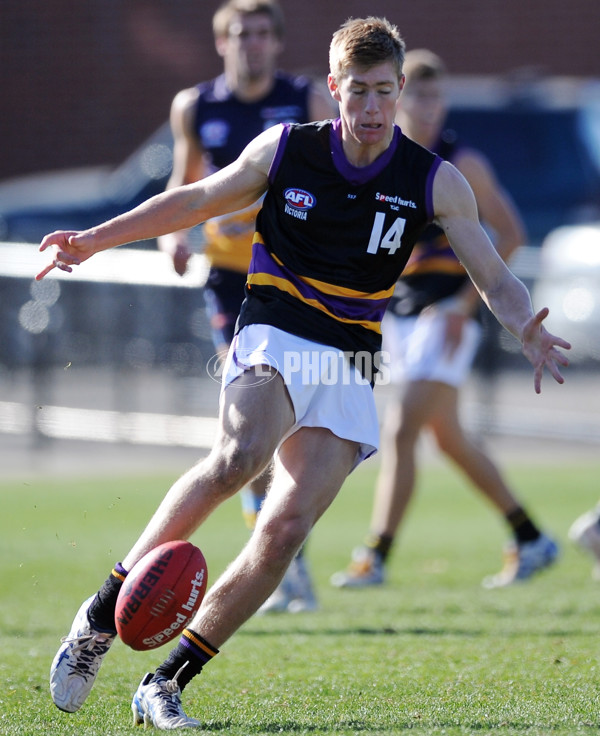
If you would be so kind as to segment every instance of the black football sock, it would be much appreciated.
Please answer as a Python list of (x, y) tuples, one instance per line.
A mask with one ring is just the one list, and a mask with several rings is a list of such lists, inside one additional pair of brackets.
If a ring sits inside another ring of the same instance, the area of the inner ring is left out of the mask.
[(380, 558), (383, 564), (385, 563), (390, 553), (394, 540), (393, 536), (387, 535), (377, 535), (371, 534), (365, 541), (367, 547), (375, 552)]
[(519, 507), (508, 513), (505, 517), (513, 532), (517, 543), (521, 544), (537, 540), (540, 536), (541, 532), (536, 526), (523, 508)]
[(177, 674), (177, 684), (182, 692), (192, 678), (200, 673), (204, 665), (220, 652), (198, 634), (186, 628), (183, 632), (177, 647), (171, 651), (168, 658), (156, 669), (153, 680), (164, 677), (171, 681)]
[(100, 589), (89, 608), (88, 613), (88, 619), (95, 629), (102, 632), (116, 633), (115, 618), (115, 609), (118, 595), (124, 581), (128, 573), (119, 562), (117, 563), (109, 576)]

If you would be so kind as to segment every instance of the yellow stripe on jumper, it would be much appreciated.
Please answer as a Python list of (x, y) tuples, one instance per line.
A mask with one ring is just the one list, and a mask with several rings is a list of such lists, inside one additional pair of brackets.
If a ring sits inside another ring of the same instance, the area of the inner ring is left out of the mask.
[[(356, 298), (367, 298), (372, 300), (389, 299), (394, 292), (395, 284), (388, 289), (373, 293), (355, 290), (347, 287), (343, 287), (307, 277), (297, 277), (303, 282), (313, 287), (327, 295)], [(280, 266), (285, 268), (283, 262), (272, 253), (268, 255)]]
[(280, 290), (290, 294), (304, 303), (309, 305), (318, 309), (339, 322), (358, 325), (381, 335), (381, 323), (377, 321), (363, 320), (355, 320), (347, 318), (342, 318), (334, 314), (321, 303), (314, 299), (308, 299), (302, 295), (300, 291), (291, 283), (286, 279), (263, 273), (248, 274), (248, 284), (262, 286), (274, 286)]

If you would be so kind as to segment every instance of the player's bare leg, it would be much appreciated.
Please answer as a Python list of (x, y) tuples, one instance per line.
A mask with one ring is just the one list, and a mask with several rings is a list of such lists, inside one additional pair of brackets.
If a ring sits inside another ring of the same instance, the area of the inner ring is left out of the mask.
[(332, 502), (355, 462), (358, 447), (356, 443), (339, 439), (327, 430), (319, 428), (302, 428), (289, 437), (281, 448), (275, 463), (274, 479), (253, 534), (238, 556), (210, 589), (199, 610), (182, 636), (180, 643), (153, 675), (146, 675), (134, 697), (132, 708), (136, 722), (149, 721), (166, 729), (178, 725), (197, 725), (196, 720), (186, 717), (180, 702), (181, 691), (187, 684), (218, 651), (219, 647), (252, 616), (280, 582), (286, 569), (314, 524)]
[[(318, 605), (305, 553), (306, 544), (303, 544), (292, 560), (280, 583), (259, 609), (257, 614), (288, 613), (296, 613), (317, 611)], [(274, 466), (270, 464), (265, 470), (245, 487), (241, 492), (242, 509), (245, 522), (249, 529), (254, 530), (260, 510), (263, 504), (272, 480)]]
[[(76, 616), (68, 636), (64, 638), (51, 666), (50, 689), (55, 704), (64, 711), (73, 712), (79, 709), (91, 691), (101, 663), (115, 637), (114, 610), (118, 593), (127, 573), (142, 556), (163, 542), (188, 538), (215, 508), (267, 465), (281, 437), (294, 423), (294, 412), (282, 378), (277, 374), (267, 383), (257, 383), (250, 369), (224, 390), (221, 404), (219, 428), (214, 447), (209, 456), (185, 473), (172, 487), (129, 554), (115, 568), (98, 593), (84, 602)], [(270, 369), (261, 368), (262, 376)], [(263, 421), (264, 416), (269, 416), (269, 423)]]
[(280, 581), (287, 567), (315, 523), (333, 501), (355, 461), (358, 448), (356, 444), (336, 437), (327, 430), (318, 428), (303, 428), (292, 435), (283, 445), (276, 462), (273, 484), (258, 519), (256, 530), (236, 560), (213, 586), (206, 597), (190, 628), (197, 629), (215, 646), (219, 646), (252, 615)]

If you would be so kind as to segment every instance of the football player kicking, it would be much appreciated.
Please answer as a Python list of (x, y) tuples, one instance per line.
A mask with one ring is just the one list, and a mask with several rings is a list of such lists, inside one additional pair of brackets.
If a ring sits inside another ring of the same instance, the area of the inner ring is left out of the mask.
[[(233, 495), (274, 457), (273, 482), (251, 538), (210, 590), (176, 647), (156, 669), (143, 677), (131, 703), (135, 721), (165, 730), (201, 725), (183, 711), (180, 693), (273, 592), (314, 524), (331, 504), (348, 474), (377, 448), (379, 429), (366, 355), (377, 356), (381, 341), (380, 324), (388, 301), (421, 229), (432, 220), (441, 226), (485, 302), (503, 326), (517, 338), (533, 368), (534, 390), (540, 392), (544, 367), (561, 384), (567, 342), (544, 329), (547, 308), (534, 313), (527, 288), (507, 268), (480, 225), (473, 193), (463, 177), (451, 164), (406, 138), (393, 122), (403, 81), (404, 45), (397, 28), (383, 18), (350, 19), (334, 34), (330, 48), (329, 90), (340, 109), (340, 119), (302, 125), (280, 125), (267, 130), (251, 142), (236, 161), (205, 179), (161, 193), (126, 214), (84, 232), (56, 232), (43, 238), (40, 248), (51, 252), (51, 261), (37, 276), (41, 279), (55, 267), (68, 272), (96, 253), (129, 242), (177, 231), (248, 205), (265, 195), (257, 221), (245, 302), (225, 366), (217, 434), (211, 453), (174, 483), (143, 532), (97, 594), (83, 604), (51, 667), (51, 693), (58, 708), (76, 712), (89, 694), (101, 662), (115, 636), (114, 613), (117, 594), (128, 571), (146, 553), (164, 542), (188, 538), (223, 500)], [(310, 355), (314, 365), (325, 352), (337, 365), (339, 381), (315, 380), (314, 372), (283, 370), (288, 355)]]

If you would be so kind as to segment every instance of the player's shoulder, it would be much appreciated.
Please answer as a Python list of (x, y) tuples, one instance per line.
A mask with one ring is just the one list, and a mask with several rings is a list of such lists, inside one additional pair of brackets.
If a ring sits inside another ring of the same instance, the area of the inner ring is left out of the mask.
[(459, 186), (468, 185), (463, 174), (455, 164), (446, 160), (441, 160), (435, 174), (436, 183), (451, 190), (455, 186)]
[(184, 112), (195, 105), (198, 100), (198, 87), (187, 87), (184, 89), (180, 90), (175, 96), (171, 105), (171, 110), (174, 111)]
[(435, 173), (433, 183), (433, 199), (435, 215), (437, 217), (468, 213), (476, 215), (475, 199), (472, 188), (463, 173), (452, 163), (442, 159)]
[(172, 123), (175, 121), (188, 127), (189, 122), (193, 119), (194, 113), (198, 103), (198, 91), (196, 87), (192, 87), (181, 90), (177, 93), (173, 99), (171, 106), (171, 111), (170, 115)]
[(286, 126), (288, 125), (280, 123), (269, 127), (263, 131), (249, 142), (245, 148), (243, 154), (245, 157), (257, 160), (269, 159), (269, 164), (283, 135), (287, 133)]
[(176, 93), (175, 97), (173, 99), (173, 106), (182, 108), (194, 103), (197, 101), (199, 94), (199, 90), (197, 86), (187, 88), (183, 89)]

